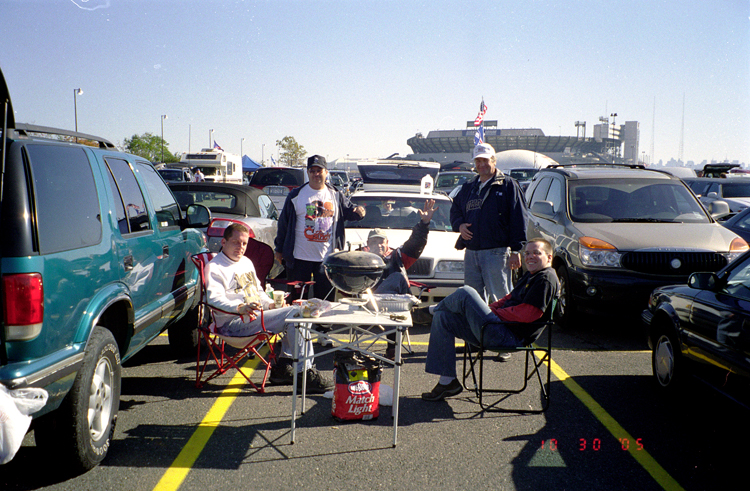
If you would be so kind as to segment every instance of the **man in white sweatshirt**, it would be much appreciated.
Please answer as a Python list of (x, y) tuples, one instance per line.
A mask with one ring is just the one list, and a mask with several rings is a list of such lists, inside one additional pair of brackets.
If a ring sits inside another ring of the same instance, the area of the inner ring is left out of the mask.
[[(253, 263), (244, 255), (249, 239), (249, 230), (241, 224), (234, 223), (225, 229), (221, 251), (209, 263), (207, 269), (207, 292), (209, 304), (227, 312), (236, 312), (238, 315), (216, 312), (215, 317), (218, 333), (228, 336), (249, 336), (261, 331), (260, 311), (262, 308), (265, 327), (268, 332), (283, 333), (281, 353), (276, 364), (272, 369), (269, 380), (275, 384), (286, 385), (291, 384), (293, 379), (292, 362), (292, 351), (289, 343), (293, 335), (293, 325), (284, 322), (292, 307), (275, 308), (274, 301), (264, 294), (261, 281), (257, 276)], [(311, 393), (323, 393), (333, 388), (333, 383), (316, 370), (308, 359), (305, 363), (307, 371), (307, 391)], [(301, 336), (297, 336), (300, 352), (304, 356), (310, 356), (313, 352), (312, 341), (304, 341)], [(301, 383), (300, 376), (297, 383)]]

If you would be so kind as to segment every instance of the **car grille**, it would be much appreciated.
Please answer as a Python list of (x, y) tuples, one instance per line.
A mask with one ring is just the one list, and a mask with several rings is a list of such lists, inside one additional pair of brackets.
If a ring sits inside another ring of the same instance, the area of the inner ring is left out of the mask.
[(722, 254), (710, 252), (662, 251), (625, 253), (621, 259), (621, 263), (624, 268), (642, 273), (668, 275), (687, 275), (693, 272), (700, 271), (716, 272), (727, 264), (727, 260)]
[(407, 271), (407, 275), (411, 278), (422, 277), (430, 277), (432, 272), (432, 259), (418, 259)]

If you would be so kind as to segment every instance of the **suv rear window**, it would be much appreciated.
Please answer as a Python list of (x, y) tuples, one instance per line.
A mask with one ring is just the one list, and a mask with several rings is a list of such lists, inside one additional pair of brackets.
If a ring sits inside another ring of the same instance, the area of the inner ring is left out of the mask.
[(297, 187), (304, 184), (304, 169), (285, 169), (267, 168), (265, 169), (258, 169), (251, 178), (250, 185), (266, 186), (271, 185), (293, 186)]
[(90, 164), (84, 150), (80, 148), (30, 144), (26, 146), (34, 180), (35, 200), (39, 248), (40, 254), (48, 254), (97, 244), (101, 241), (102, 229), (98, 195)]

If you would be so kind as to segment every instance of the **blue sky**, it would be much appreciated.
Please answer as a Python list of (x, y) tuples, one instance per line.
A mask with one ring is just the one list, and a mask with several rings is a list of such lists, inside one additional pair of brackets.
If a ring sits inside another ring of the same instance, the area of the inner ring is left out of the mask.
[(462, 128), (476, 116), (482, 96), (489, 108), (486, 116), (503, 128), (540, 128), (548, 135), (576, 135), (575, 121), (587, 121), (587, 137), (600, 117), (617, 112), (617, 122), (640, 121), (641, 150), (656, 161), (678, 157), (685, 98), (683, 160), (738, 160), (750, 165), (750, 4), (749, 0), (681, 1), (668, 0), (580, 1), (349, 1), (319, 0), (231, 1), (191, 0), (1, 0), (0, 29), (3, 39), (0, 63), (11, 93), (17, 121), (73, 129), (74, 121), (73, 89), (84, 90), (77, 100), (79, 130), (121, 143), (124, 138), (147, 132), (160, 134), (161, 114), (166, 114), (164, 137), (173, 153), (208, 146), (210, 128), (216, 141), (228, 152), (242, 152), (257, 160), (276, 154), (275, 141), (290, 134), (308, 151), (328, 158), (381, 156), (412, 153), (405, 141), (419, 131)]

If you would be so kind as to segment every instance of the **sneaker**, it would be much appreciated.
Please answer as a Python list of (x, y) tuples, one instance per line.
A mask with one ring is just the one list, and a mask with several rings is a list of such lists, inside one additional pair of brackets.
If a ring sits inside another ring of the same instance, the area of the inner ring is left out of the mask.
[(505, 352), (501, 353), (498, 353), (496, 357), (495, 356), (494, 361), (499, 362), (505, 362), (510, 361), (511, 357), (511, 353)]
[[(326, 377), (315, 368), (311, 368), (307, 372), (306, 392), (312, 394), (323, 394), (328, 391), (334, 389), (334, 382)], [(302, 386), (302, 378), (300, 373), (298, 376), (298, 389), (301, 390)]]
[(292, 364), (281, 359), (276, 365), (272, 366), (269, 377), (270, 382), (275, 385), (291, 385), (293, 382), (293, 368)]
[(459, 394), (463, 391), (463, 387), (457, 379), (455, 379), (447, 385), (438, 384), (433, 388), (431, 392), (422, 393), (421, 398), (427, 401), (439, 401), (444, 399), (447, 397), (451, 397)]
[(412, 321), (414, 325), (431, 325), (433, 316), (428, 307), (421, 307), (413, 309), (412, 314)]

